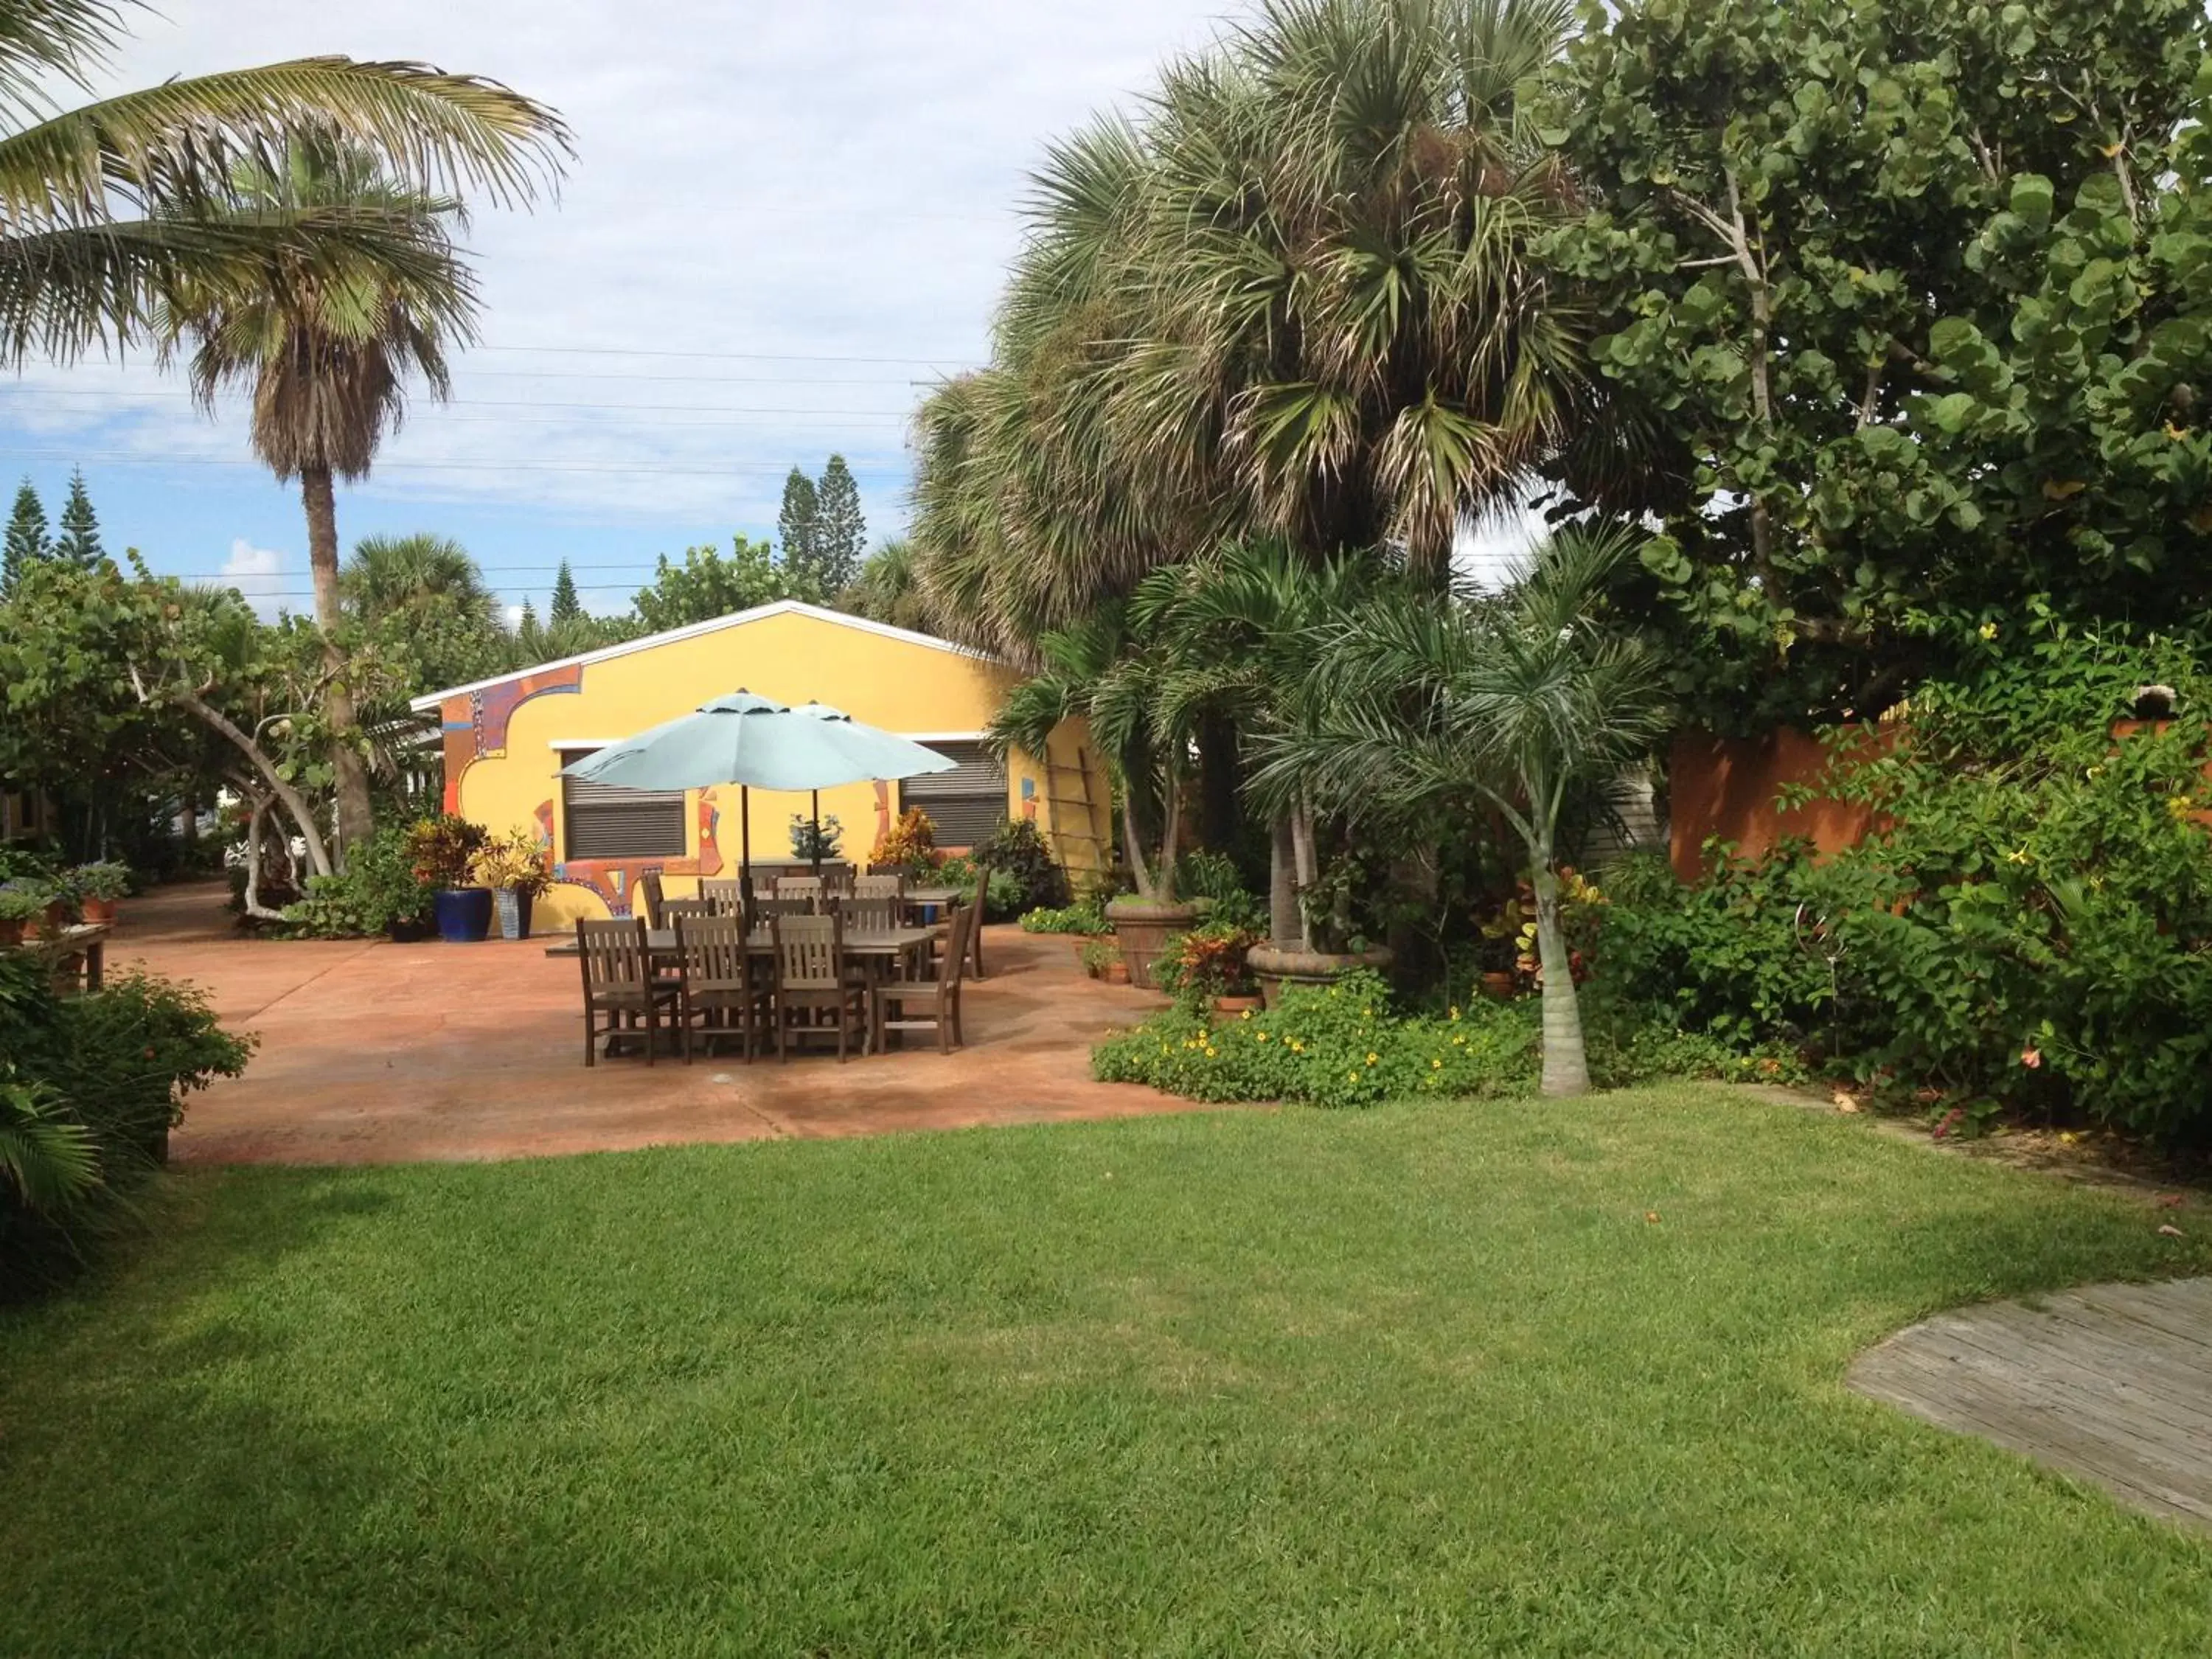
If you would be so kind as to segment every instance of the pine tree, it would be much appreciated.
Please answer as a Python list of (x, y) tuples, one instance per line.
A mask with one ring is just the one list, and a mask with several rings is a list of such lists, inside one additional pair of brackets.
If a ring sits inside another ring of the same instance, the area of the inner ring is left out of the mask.
[(545, 656), (544, 631), (531, 600), (525, 598), (514, 635), (525, 665), (541, 659)]
[(857, 579), (862, 563), (866, 529), (856, 483), (842, 454), (831, 454), (817, 489), (817, 514), (814, 528), (814, 554), (820, 589), (826, 596), (838, 593)]
[(795, 465), (787, 477), (778, 524), (781, 562), (793, 589), (803, 595), (818, 595), (823, 592), (817, 543), (818, 503), (816, 485)]
[(20, 575), (31, 562), (52, 556), (53, 545), (48, 532), (48, 522), (38, 493), (27, 476), (20, 486), (6, 531), (3, 552), (0, 552), (0, 595), (11, 591)]
[(574, 621), (585, 614), (568, 560), (563, 559), (560, 564), (551, 594), (549, 614), (550, 622), (555, 625)]
[(73, 471), (67, 500), (59, 519), (60, 534), (54, 544), (54, 556), (88, 568), (98, 564), (104, 556), (97, 521), (80, 469)]

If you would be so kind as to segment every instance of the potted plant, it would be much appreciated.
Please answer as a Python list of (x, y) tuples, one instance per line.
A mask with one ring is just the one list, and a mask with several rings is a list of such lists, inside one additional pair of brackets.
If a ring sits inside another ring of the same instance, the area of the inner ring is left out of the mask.
[(448, 942), (477, 942), (487, 937), (493, 914), (493, 896), (489, 889), (472, 884), (469, 874), (471, 862), (487, 838), (484, 830), (456, 814), (441, 813), (419, 819), (408, 831), (408, 850), (416, 878), (432, 890), (433, 915), (440, 938)]
[[(1085, 940), (1077, 951), (1079, 963), (1088, 976), (1094, 979), (1115, 978), (1111, 970), (1122, 968), (1118, 951), (1113, 940), (1106, 939)], [(1126, 981), (1126, 969), (1118, 975), (1119, 980)]]
[(793, 814), (790, 819), (789, 839), (794, 860), (810, 865), (835, 861), (842, 856), (842, 823), (836, 816), (830, 815), (817, 820), (805, 815)]
[(99, 861), (76, 866), (69, 874), (82, 899), (82, 917), (88, 923), (111, 924), (116, 920), (118, 902), (128, 893), (131, 872), (127, 866), (116, 861)]
[(868, 857), (871, 870), (896, 866), (909, 882), (925, 882), (939, 873), (945, 856), (934, 847), (934, 824), (924, 810), (913, 806), (903, 811), (894, 823), (878, 838)]
[(490, 837), (471, 859), (471, 877), (479, 885), (492, 890), (501, 939), (514, 941), (530, 937), (533, 900), (547, 884), (543, 851), (532, 833), (519, 829), (505, 836)]
[(28, 882), (18, 881), (0, 884), (0, 947), (20, 945), (30, 923), (44, 915), (49, 899), (44, 889)]
[(40, 932), (46, 937), (57, 937), (73, 924), (80, 915), (80, 894), (70, 874), (65, 872), (42, 884), (46, 900), (41, 915)]
[(1171, 938), (1152, 966), (1153, 985), (1197, 1012), (1238, 1013), (1260, 1005), (1245, 959), (1249, 949), (1261, 942), (1260, 933), (1239, 922), (1211, 921)]
[(1246, 963), (1257, 984), (1265, 1006), (1273, 1008), (1285, 987), (1291, 985), (1325, 985), (1356, 969), (1385, 969), (1394, 959), (1389, 946), (1371, 945), (1352, 921), (1352, 898), (1359, 874), (1358, 861), (1348, 855), (1334, 859), (1299, 896), (1305, 938), (1295, 945), (1255, 945), (1246, 954)]

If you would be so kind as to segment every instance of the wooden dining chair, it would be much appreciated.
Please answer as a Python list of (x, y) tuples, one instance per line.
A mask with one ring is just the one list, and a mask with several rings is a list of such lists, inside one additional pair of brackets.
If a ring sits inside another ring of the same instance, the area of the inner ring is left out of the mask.
[(848, 979), (841, 919), (833, 914), (826, 915), (777, 915), (770, 918), (775, 981), (772, 1003), (779, 1062), (788, 1059), (788, 1045), (804, 1036), (836, 1034), (840, 1063), (847, 1059), (850, 1036), (857, 1029), (865, 1048), (871, 1011), (868, 987)]
[(831, 900), (835, 913), (842, 919), (845, 933), (887, 933), (896, 930), (901, 922), (902, 907), (896, 891), (890, 893), (857, 894)]
[(981, 906), (973, 904), (957, 909), (950, 922), (945, 952), (930, 979), (885, 980), (874, 986), (873, 1030), (879, 1040), (891, 1032), (935, 1030), (940, 1054), (963, 1044), (960, 1000), (968, 957), (969, 933), (980, 923)]
[(678, 984), (656, 980), (649, 948), (647, 921), (635, 917), (607, 921), (580, 920), (577, 923), (578, 955), (581, 967), (586, 1020), (586, 1064), (595, 1066), (599, 1036), (607, 1036), (611, 1049), (613, 1037), (643, 1023), (647, 1066), (653, 1065), (662, 1012), (673, 1012), (680, 994)]
[(737, 915), (743, 906), (743, 883), (737, 879), (705, 878), (700, 881), (700, 895), (714, 907), (714, 915)]
[(641, 877), (636, 884), (638, 893), (643, 902), (645, 917), (649, 928), (657, 929), (662, 927), (661, 910), (663, 901), (662, 878), (658, 872), (651, 872)]
[(662, 899), (659, 907), (659, 921), (655, 925), (661, 928), (673, 927), (679, 918), (700, 918), (712, 916), (717, 914), (712, 900), (702, 896), (679, 899)]
[(824, 885), (821, 878), (810, 876), (787, 876), (777, 878), (774, 893), (778, 899), (803, 899), (811, 911), (820, 913)]
[(902, 872), (895, 869), (886, 873), (872, 873), (854, 878), (851, 890), (853, 896), (859, 898), (889, 897), (897, 901), (903, 894), (904, 880)]
[(713, 914), (678, 915), (673, 919), (678, 966), (678, 1018), (684, 1061), (690, 1064), (695, 1029), (705, 1040), (711, 1054), (714, 1038), (734, 1032), (740, 1037), (742, 1057), (749, 1063), (770, 1015), (769, 975), (753, 970), (742, 918)]

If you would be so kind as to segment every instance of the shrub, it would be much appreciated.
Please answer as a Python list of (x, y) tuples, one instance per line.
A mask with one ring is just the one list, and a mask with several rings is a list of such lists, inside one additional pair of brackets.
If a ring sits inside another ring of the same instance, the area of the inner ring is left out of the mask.
[(396, 925), (420, 924), (430, 915), (434, 889), (419, 876), (411, 830), (387, 825), (352, 851), (343, 874), (309, 878), (307, 896), (283, 910), (286, 921), (296, 933), (322, 937), (371, 937), (386, 933)]
[(1191, 1008), (1176, 1006), (1100, 1043), (1093, 1051), (1093, 1073), (1102, 1080), (1138, 1082), (1189, 1098), (1214, 1102), (1279, 1100), (1332, 1107), (1358, 1106), (1406, 1097), (1489, 1095), (1532, 1090), (1537, 1077), (1538, 1016), (1528, 1004), (1486, 1005), (1429, 1018), (1394, 1013), (1385, 982), (1372, 973), (1355, 973), (1328, 987), (1288, 988), (1277, 1008), (1217, 1024)]
[(0, 884), (0, 921), (31, 921), (42, 915), (52, 896), (52, 888), (23, 878)]
[(133, 1186), (153, 1165), (168, 1130), (181, 1116), (184, 1097), (221, 1075), (237, 1075), (250, 1057), (253, 1042), (223, 1031), (200, 993), (149, 975), (125, 975), (94, 996), (58, 999), (40, 963), (11, 954), (0, 961), (0, 1295), (44, 1284), (85, 1257), (96, 1239), (112, 1226)]
[(112, 861), (98, 861), (76, 866), (69, 873), (72, 884), (82, 897), (112, 902), (125, 897), (131, 890), (132, 873), (128, 865)]
[(1224, 854), (1203, 850), (1185, 855), (1177, 864), (1177, 890), (1185, 899), (1202, 901), (1208, 921), (1238, 927), (1265, 936), (1269, 922), (1266, 903), (1245, 888), (1235, 862)]
[(997, 877), (1003, 872), (1013, 884), (1009, 914), (1022, 914), (1041, 907), (1064, 904), (1069, 893), (1067, 878), (1035, 823), (1024, 818), (1008, 817), (975, 855), (994, 871), (994, 890), (999, 887)]
[(906, 809), (871, 849), (870, 866), (896, 866), (912, 879), (920, 880), (936, 873), (945, 859), (935, 848), (933, 823), (921, 808), (913, 807)]
[(1244, 954), (1263, 938), (1257, 931), (1231, 921), (1210, 921), (1200, 927), (1169, 937), (1152, 968), (1154, 987), (1195, 1009), (1209, 1008), (1215, 998), (1249, 992), (1253, 983)]
[(544, 853), (534, 834), (518, 829), (505, 835), (489, 837), (470, 862), (469, 875), (474, 884), (496, 890), (510, 890), (521, 894), (536, 895), (549, 884)]
[(1113, 933), (1113, 926), (1105, 913), (1103, 902), (1092, 896), (1066, 908), (1038, 908), (1022, 915), (1019, 925), (1025, 933), (1042, 934), (1103, 935)]
[(441, 812), (416, 820), (406, 831), (406, 843), (416, 881), (433, 890), (453, 890), (470, 885), (469, 865), (488, 838), (484, 830), (458, 814)]

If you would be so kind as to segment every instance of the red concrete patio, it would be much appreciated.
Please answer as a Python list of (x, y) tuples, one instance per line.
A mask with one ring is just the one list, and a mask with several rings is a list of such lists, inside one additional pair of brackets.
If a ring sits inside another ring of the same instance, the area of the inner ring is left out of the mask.
[(1088, 1048), (1109, 1026), (1134, 1022), (1162, 999), (1085, 978), (1067, 943), (994, 927), (985, 933), (988, 977), (964, 993), (965, 1048), (945, 1057), (926, 1047), (837, 1063), (833, 1055), (744, 1062), (732, 1055), (645, 1064), (628, 1057), (583, 1066), (578, 963), (544, 956), (545, 940), (466, 945), (249, 939), (236, 933), (220, 885), (169, 888), (128, 903), (110, 954), (111, 971), (136, 964), (207, 989), (227, 1024), (258, 1034), (262, 1047), (246, 1075), (193, 1097), (172, 1148), (178, 1162), (326, 1164), (493, 1158), (787, 1136), (828, 1136), (1149, 1114), (1191, 1107), (1139, 1086), (1098, 1084), (1089, 1077)]

